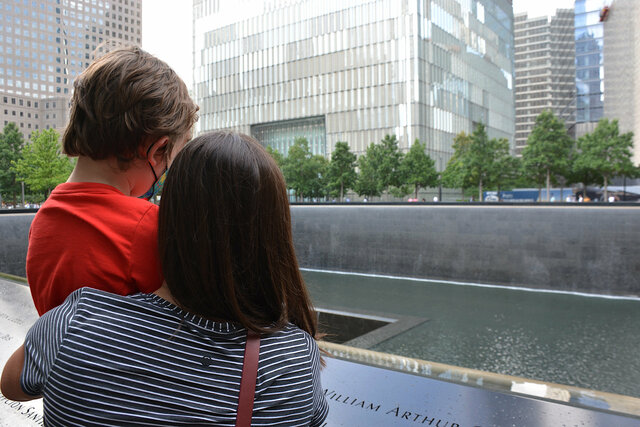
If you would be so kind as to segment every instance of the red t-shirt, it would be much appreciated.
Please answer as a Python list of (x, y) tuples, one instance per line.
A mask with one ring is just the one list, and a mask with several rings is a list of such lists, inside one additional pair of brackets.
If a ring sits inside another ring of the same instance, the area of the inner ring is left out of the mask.
[(152, 292), (159, 288), (163, 281), (158, 253), (157, 234), (158, 206), (150, 202), (125, 195), (112, 186), (96, 183), (64, 183), (57, 186), (35, 216), (30, 229), (26, 268), (27, 277), (35, 305), (40, 315), (63, 302), (70, 293), (79, 288), (85, 286), (123, 295), (139, 292)]

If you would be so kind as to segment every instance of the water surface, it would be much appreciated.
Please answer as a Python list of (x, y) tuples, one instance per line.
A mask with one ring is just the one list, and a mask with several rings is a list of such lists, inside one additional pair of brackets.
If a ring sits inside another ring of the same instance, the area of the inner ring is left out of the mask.
[(393, 316), (406, 315), (427, 318), (427, 322), (375, 346), (372, 350), (390, 353), (458, 366), (632, 396), (640, 397), (640, 299), (621, 299), (450, 284), (436, 282), (309, 271), (303, 271), (315, 306), (332, 309), (359, 310)]

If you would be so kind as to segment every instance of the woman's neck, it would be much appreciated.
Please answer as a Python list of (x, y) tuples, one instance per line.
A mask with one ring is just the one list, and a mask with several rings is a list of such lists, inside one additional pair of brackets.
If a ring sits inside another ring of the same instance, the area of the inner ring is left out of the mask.
[(166, 282), (167, 281), (163, 281), (162, 285), (157, 290), (153, 292), (154, 294), (171, 303), (175, 305), (180, 307), (180, 305), (173, 297), (170, 291)]

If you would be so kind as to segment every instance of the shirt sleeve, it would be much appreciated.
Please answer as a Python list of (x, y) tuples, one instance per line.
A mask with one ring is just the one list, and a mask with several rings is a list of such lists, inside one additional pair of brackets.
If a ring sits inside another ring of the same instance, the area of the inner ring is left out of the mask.
[(25, 340), (25, 356), (21, 380), (21, 387), (26, 394), (36, 396), (41, 395), (67, 331), (69, 325), (75, 313), (82, 292), (80, 288), (69, 295), (65, 301), (59, 306), (50, 310), (37, 320), (27, 333)]
[(150, 203), (150, 207), (140, 219), (136, 227), (132, 242), (130, 258), (130, 275), (133, 285), (138, 291), (148, 293), (156, 291), (161, 285), (164, 279), (162, 275), (158, 247), (158, 206)]
[(327, 417), (329, 409), (325, 394), (321, 384), (320, 372), (321, 368), (320, 358), (318, 346), (315, 340), (311, 337), (307, 335), (307, 339), (309, 340), (309, 346), (311, 354), (312, 368), (313, 398), (313, 413), (310, 425), (313, 426), (321, 426)]

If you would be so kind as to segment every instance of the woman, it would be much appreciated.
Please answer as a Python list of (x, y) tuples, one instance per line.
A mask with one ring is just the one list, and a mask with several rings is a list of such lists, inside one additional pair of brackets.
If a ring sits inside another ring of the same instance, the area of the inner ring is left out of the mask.
[(252, 420), (253, 425), (321, 425), (329, 410), (319, 381), (320, 359), (316, 343), (317, 319), (298, 267), (292, 241), (289, 207), (284, 179), (274, 161), (255, 139), (243, 134), (216, 132), (193, 139), (176, 158), (167, 176), (159, 216), (159, 248), (165, 282), (155, 293), (120, 296), (89, 288), (77, 290), (60, 306), (43, 315), (30, 330), (23, 345), (9, 358), (2, 375), (2, 394), (13, 400), (28, 400), (44, 396), (45, 425), (235, 425), (245, 342), (249, 330), (260, 334), (259, 360)]

